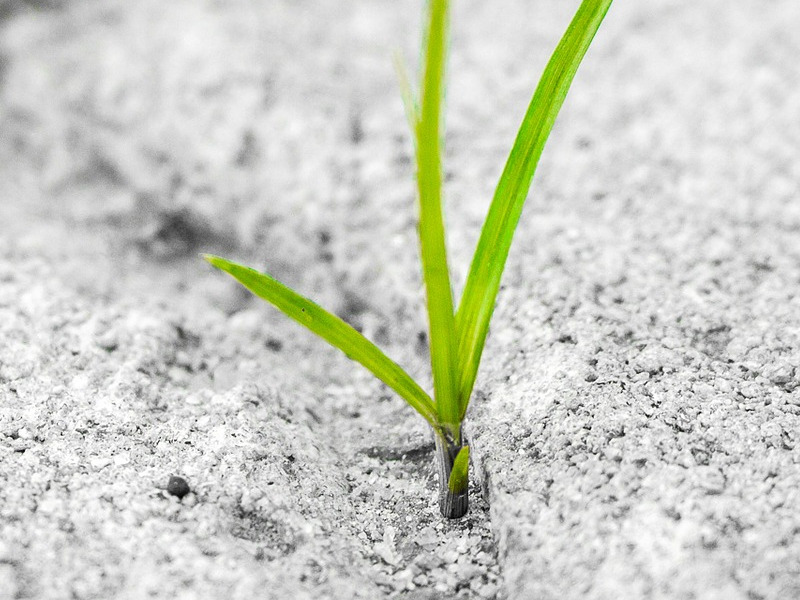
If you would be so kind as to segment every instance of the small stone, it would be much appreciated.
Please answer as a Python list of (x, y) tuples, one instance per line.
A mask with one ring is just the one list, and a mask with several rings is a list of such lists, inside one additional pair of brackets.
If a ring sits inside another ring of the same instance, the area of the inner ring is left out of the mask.
[(186, 480), (181, 477), (172, 475), (170, 478), (167, 485), (167, 493), (181, 499), (190, 493), (191, 490)]
[(112, 459), (105, 457), (97, 457), (90, 460), (90, 465), (94, 471), (99, 471), (110, 465), (112, 463)]
[(451, 549), (444, 552), (442, 557), (445, 563), (450, 564), (455, 564), (458, 559), (459, 555), (457, 551)]
[(397, 566), (399, 558), (396, 554), (393, 549), (383, 542), (374, 544), (373, 549), (374, 553), (386, 563), (391, 566)]
[(466, 561), (463, 563), (458, 563), (456, 567), (455, 574), (461, 582), (481, 581), (482, 575), (486, 573), (487, 569), (471, 562)]
[(770, 422), (764, 423), (759, 427), (762, 438), (768, 447), (782, 448), (783, 444), (783, 437), (784, 431), (781, 425), (776, 422), (772, 421)]
[(700, 382), (693, 385), (693, 392), (702, 398), (709, 398), (713, 396), (715, 392), (714, 387), (706, 382)]
[(408, 590), (412, 590), (416, 588), (416, 586), (413, 582), (413, 575), (410, 569), (404, 569), (394, 574), (394, 585), (395, 589), (403, 590), (404, 589)]
[(433, 550), (438, 544), (439, 538), (435, 530), (429, 526), (422, 529), (417, 535), (414, 542), (425, 550)]
[(746, 398), (750, 399), (758, 397), (760, 394), (760, 387), (754, 383), (749, 382), (742, 385), (740, 389), (740, 393)]
[(31, 441), (22, 439), (12, 439), (10, 445), (13, 451), (17, 453), (23, 453), (32, 448), (33, 444)]
[(396, 531), (394, 527), (388, 526), (384, 531), (383, 539), (381, 542), (374, 544), (374, 551), (376, 555), (380, 557), (383, 561), (389, 565), (395, 566), (400, 562), (401, 558), (397, 553), (395, 549), (395, 541)]
[(646, 346), (633, 361), (632, 366), (637, 373), (644, 372), (653, 375), (660, 373), (666, 368), (677, 366), (677, 361), (674, 353), (660, 345), (653, 344)]
[(395, 589), (395, 583), (391, 577), (385, 572), (382, 571), (377, 573), (373, 576), (373, 582), (382, 587), (387, 587), (391, 589)]
[(720, 378), (716, 378), (714, 382), (714, 388), (720, 392), (724, 394), (728, 394), (732, 392), (733, 388), (731, 384), (726, 380)]
[(609, 446), (605, 448), (604, 453), (605, 458), (615, 462), (621, 462), (623, 457), (623, 452), (617, 447), (613, 446)]
[(719, 469), (709, 468), (699, 471), (699, 486), (709, 495), (719, 495), (724, 491), (726, 483), (725, 481), (725, 477)]
[(444, 564), (443, 558), (437, 554), (429, 553), (420, 553), (414, 561), (414, 565), (418, 566), (423, 571), (431, 571), (440, 567)]
[(792, 366), (783, 362), (769, 365), (764, 369), (762, 374), (776, 385), (784, 385), (792, 381), (795, 371)]
[(699, 532), (700, 536), (700, 541), (703, 547), (709, 549), (713, 549), (717, 547), (719, 540), (719, 535), (710, 525), (705, 525), (701, 527)]

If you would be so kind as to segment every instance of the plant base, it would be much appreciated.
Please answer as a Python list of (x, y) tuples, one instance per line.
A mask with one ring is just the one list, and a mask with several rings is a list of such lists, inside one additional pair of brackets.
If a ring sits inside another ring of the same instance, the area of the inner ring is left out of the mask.
[(455, 491), (450, 490), (448, 484), (455, 459), (464, 444), (462, 435), (462, 445), (451, 444), (440, 435), (434, 433), (439, 482), (439, 505), (442, 516), (451, 519), (462, 518), (468, 512), (468, 484), (464, 485), (463, 489)]

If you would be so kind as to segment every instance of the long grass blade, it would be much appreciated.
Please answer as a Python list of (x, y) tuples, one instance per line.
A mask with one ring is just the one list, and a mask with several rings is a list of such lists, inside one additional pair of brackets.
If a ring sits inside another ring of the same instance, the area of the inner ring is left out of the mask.
[(421, 108), (416, 130), (417, 176), (420, 211), (419, 233), (430, 330), (430, 346), (436, 408), (441, 422), (457, 433), (459, 411), (456, 370), (457, 350), (454, 319), (454, 307), (447, 261), (441, 197), (442, 192), (441, 137), (440, 132), (448, 14), (448, 0), (429, 0), (429, 18), (425, 37)]
[(319, 336), (354, 360), (360, 363), (397, 393), (436, 429), (438, 421), (435, 407), (431, 399), (408, 374), (365, 337), (341, 319), (266, 274), (213, 255), (203, 255), (209, 263), (232, 276), (253, 293), (272, 304), (284, 313)]
[(475, 253), (456, 318), (458, 341), (459, 401), (463, 418), (474, 385), (490, 321), (513, 236), (537, 165), (547, 139), (578, 68), (594, 36), (613, 0), (583, 0), (573, 19), (553, 54), (541, 78), (522, 123), (494, 195)]

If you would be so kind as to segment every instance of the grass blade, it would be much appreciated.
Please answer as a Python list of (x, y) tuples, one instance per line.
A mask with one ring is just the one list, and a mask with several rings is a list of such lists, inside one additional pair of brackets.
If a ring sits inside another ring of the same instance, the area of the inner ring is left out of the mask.
[(458, 341), (459, 399), (462, 417), (465, 412), (475, 380), (498, 290), (515, 229), (521, 214), (539, 158), (580, 63), (613, 0), (583, 0), (573, 19), (553, 54), (543, 74), (524, 118), (494, 195), (475, 253), (456, 318)]
[(252, 269), (213, 255), (203, 255), (209, 263), (232, 276), (257, 296), (269, 302), (284, 313), (310, 330), (347, 355), (351, 359), (360, 363), (401, 396), (433, 426), (437, 428), (436, 409), (431, 399), (407, 373), (360, 333), (341, 319), (267, 275)]
[(460, 492), (467, 488), (468, 484), (469, 446), (463, 446), (455, 458), (448, 482), (448, 488), (452, 493)]
[(441, 197), (442, 187), (441, 143), (440, 125), (441, 119), (448, 11), (448, 0), (429, 0), (429, 19), (425, 37), (421, 108), (416, 130), (417, 181), (420, 206), (419, 234), (430, 331), (430, 346), (436, 408), (441, 421), (457, 436), (459, 417), (456, 368), (457, 352), (454, 318), (454, 308), (447, 261)]
[(419, 110), (412, 87), (405, 62), (399, 51), (394, 53), (393, 60), (406, 116), (412, 135), (414, 144), (416, 145), (416, 131), (419, 121)]

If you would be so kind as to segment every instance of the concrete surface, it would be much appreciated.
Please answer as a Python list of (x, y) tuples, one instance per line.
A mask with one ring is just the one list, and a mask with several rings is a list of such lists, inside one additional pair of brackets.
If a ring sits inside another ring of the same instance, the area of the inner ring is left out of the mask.
[[(101, 3), (3, 2), (0, 10), (0, 598), (237, 598), (790, 599), (800, 596), (799, 482), (800, 378), (800, 162), (800, 42), (794, 32), (800, 6), (790, 1), (616, 3), (582, 66), (541, 163), (511, 256), (469, 417), (473, 454), (474, 504), (467, 520), (443, 523), (437, 512), (430, 440), (422, 420), (365, 372), (204, 265), (196, 253), (210, 250), (264, 268), (355, 323), (417, 377), (428, 383), (410, 143), (389, 57), (395, 48), (416, 57), (420, 7), (390, 2), (113, 1)], [(447, 217), (454, 283), (459, 291), (492, 189), (536, 80), (577, 3), (463, 0), (454, 4), (447, 121)], [(166, 491), (171, 476), (183, 477), (191, 491), (180, 500)]]

